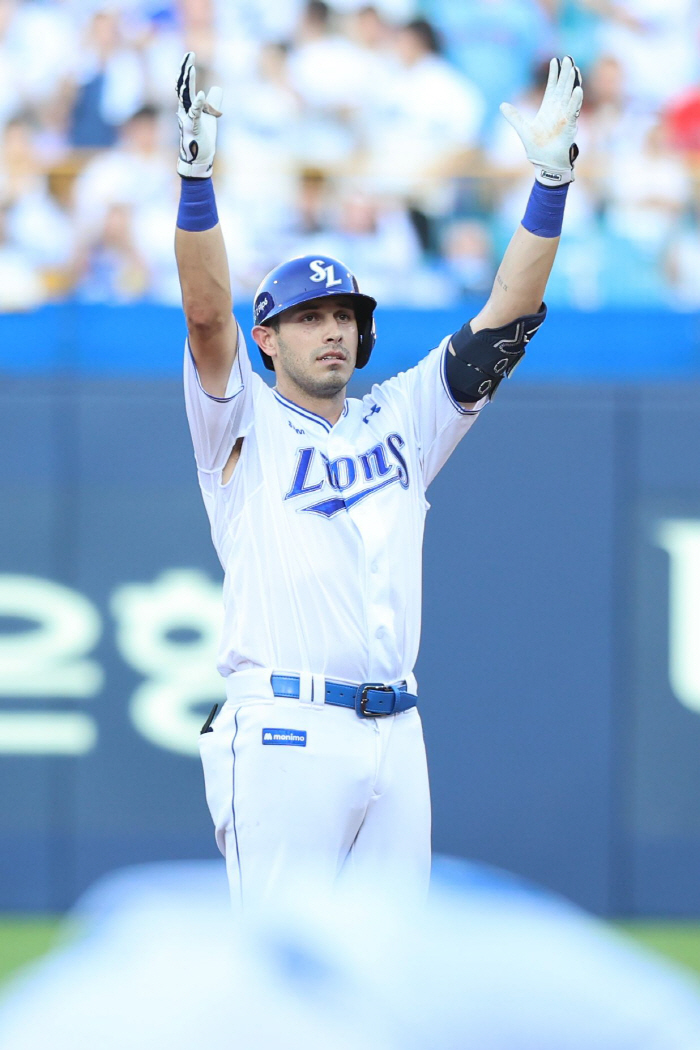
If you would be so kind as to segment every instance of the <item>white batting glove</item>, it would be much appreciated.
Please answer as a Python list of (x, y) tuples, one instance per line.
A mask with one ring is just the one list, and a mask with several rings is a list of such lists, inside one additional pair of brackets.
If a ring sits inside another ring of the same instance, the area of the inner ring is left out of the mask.
[(538, 114), (531, 120), (524, 118), (515, 107), (505, 102), (499, 107), (502, 113), (517, 133), (525, 146), (527, 157), (535, 167), (537, 181), (547, 186), (558, 186), (574, 180), (573, 165), (578, 153), (578, 148), (574, 141), (577, 130), (577, 122), (583, 99), (580, 72), (570, 56), (566, 56), (561, 63), (554, 57), (550, 63), (549, 74), (544, 96)]
[(212, 87), (206, 97), (203, 91), (196, 93), (195, 53), (189, 52), (184, 56), (176, 88), (178, 99), (177, 115), (180, 131), (180, 143), (177, 170), (181, 176), (205, 178), (211, 176), (216, 145), (217, 119), (221, 114), (223, 92), (220, 87)]

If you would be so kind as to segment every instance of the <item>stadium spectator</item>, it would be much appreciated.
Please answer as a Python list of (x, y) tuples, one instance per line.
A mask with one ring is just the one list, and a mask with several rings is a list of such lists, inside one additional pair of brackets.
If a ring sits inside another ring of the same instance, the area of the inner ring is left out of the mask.
[[(394, 24), (405, 22), (418, 15), (418, 5), (417, 0), (376, 0), (373, 6), (382, 19)], [(356, 13), (366, 6), (366, 0), (334, 0), (333, 6), (335, 10), (344, 13)]]
[(8, 207), (0, 205), (0, 312), (27, 310), (34, 308), (42, 304), (46, 297), (46, 292), (38, 268), (33, 264), (26, 251), (14, 242), (9, 234), (7, 221)]
[(244, 39), (257, 45), (270, 42), (291, 40), (295, 34), (305, 6), (305, 0), (216, 0), (217, 23), (222, 34), (226, 37)]
[[(193, 50), (197, 56), (197, 87), (206, 91), (214, 84), (222, 86), (231, 105), (248, 96), (250, 80), (254, 75), (261, 39), (263, 19), (260, 4), (249, 0), (233, 0), (225, 5), (214, 0), (178, 0), (177, 5), (158, 12), (150, 20), (140, 45), (145, 69), (147, 101), (161, 108), (172, 110), (173, 96), (172, 70), (177, 69), (185, 50)], [(228, 122), (224, 122), (220, 131), (223, 143), (228, 133)], [(269, 4), (272, 9), (279, 5)]]
[(354, 108), (359, 91), (363, 90), (359, 72), (355, 66), (356, 48), (348, 38), (336, 30), (336, 23), (330, 8), (323, 0), (309, 0), (305, 9), (295, 37), (290, 57), (290, 71), (292, 85), (307, 106), (341, 112), (344, 108)]
[(291, 244), (312, 239), (328, 230), (331, 226), (334, 194), (330, 179), (319, 169), (306, 169), (301, 172), (297, 181), (296, 199), (288, 214), (288, 218), (284, 228), (284, 240), (288, 242), (287, 253), (293, 254)]
[(424, 19), (417, 19), (401, 27), (394, 42), (400, 66), (388, 85), (379, 85), (371, 106), (366, 108), (363, 121), (367, 130), (366, 153), (363, 170), (378, 191), (404, 197), (415, 210), (433, 219), (449, 211), (453, 198), (453, 187), (449, 179), (461, 172), (478, 143), (478, 135), (484, 109), (484, 101), (478, 89), (452, 67), (442, 56), (438, 36), (433, 26)]
[(346, 31), (356, 47), (355, 58), (358, 70), (359, 92), (356, 102), (363, 110), (371, 107), (376, 96), (385, 94), (390, 88), (392, 79), (398, 74), (398, 58), (393, 47), (394, 29), (374, 5), (363, 5), (346, 21)]
[(579, 0), (586, 6), (592, 6), (604, 15), (599, 27), (599, 52), (616, 56), (624, 71), (626, 92), (653, 114), (696, 81), (698, 72), (698, 12), (696, 0)]
[[(249, 81), (246, 90), (237, 97), (232, 109), (230, 126), (221, 148), (222, 170), (218, 185), (245, 212), (253, 226), (265, 228), (285, 222), (287, 213), (292, 204), (297, 166), (303, 160), (298, 155), (298, 141), (302, 137), (299, 125), (303, 113), (300, 99), (290, 84), (287, 45), (269, 42), (260, 49), (256, 69)], [(239, 163), (239, 157), (245, 157), (245, 163)]]
[(670, 151), (664, 125), (659, 121), (649, 131), (640, 147), (613, 158), (606, 181), (606, 221), (609, 230), (642, 248), (659, 251), (665, 250), (670, 238), (679, 231), (681, 218), (691, 199), (691, 184), (688, 172), (681, 158)]
[(79, 233), (84, 236), (102, 228), (108, 210), (113, 203), (128, 203), (136, 207), (156, 206), (167, 200), (176, 201), (177, 188), (175, 172), (170, 155), (161, 151), (158, 112), (153, 106), (143, 106), (119, 130), (119, 140), (114, 149), (98, 153), (85, 167), (76, 181), (75, 190), (75, 219)]
[(514, 98), (529, 87), (535, 68), (557, 51), (553, 24), (547, 5), (536, 0), (481, 0), (477, 3), (456, 3), (452, 0), (421, 0), (420, 7), (425, 16), (439, 29), (446, 42), (446, 55), (471, 82), (478, 85), (485, 99), (483, 118), (485, 123), (494, 119), (501, 101)]
[(303, 104), (302, 123), (298, 130), (296, 156), (303, 164), (336, 169), (346, 165), (356, 151), (357, 143), (355, 124), (356, 112), (366, 94), (367, 85), (363, 80), (363, 66), (361, 51), (348, 37), (337, 31), (335, 19), (328, 5), (321, 0), (309, 0), (289, 54), (289, 77), (291, 85)]
[(672, 308), (684, 310), (700, 310), (700, 282), (697, 277), (700, 272), (700, 227), (697, 202), (681, 229), (669, 242), (663, 257), (663, 271), (666, 284), (666, 304)]
[(442, 244), (445, 272), (450, 281), (452, 300), (474, 295), (487, 295), (493, 282), (495, 273), (495, 260), (492, 239), (488, 226), (483, 220), (472, 218), (456, 220), (450, 223), (442, 233)]
[(596, 60), (586, 76), (586, 100), (582, 111), (580, 129), (581, 163), (576, 170), (596, 169), (601, 172), (612, 155), (625, 153), (630, 147), (638, 149), (653, 121), (628, 95), (625, 88), (624, 70), (618, 59), (611, 55), (602, 54)]
[(95, 13), (90, 21), (84, 46), (80, 53), (80, 66), (76, 73), (76, 95), (71, 119), (70, 144), (76, 147), (101, 147), (114, 145), (118, 136), (118, 126), (131, 117), (144, 102), (145, 83), (142, 64), (137, 53), (124, 42), (117, 13), (105, 8)]
[(617, 58), (603, 54), (596, 60), (586, 78), (586, 99), (580, 120), (578, 140), (581, 154), (577, 169), (577, 181), (584, 179), (595, 198), (597, 207), (602, 207), (608, 188), (610, 164), (613, 158), (639, 152), (654, 120), (648, 113), (626, 95), (624, 71)]
[(8, 238), (17, 250), (21, 252), (29, 264), (45, 277), (46, 291), (59, 291), (65, 283), (59, 272), (68, 265), (72, 257), (74, 238), (70, 218), (50, 193), (46, 171), (37, 147), (33, 122), (26, 117), (18, 116), (8, 122), (3, 131), (0, 147), (3, 163), (0, 169), (0, 201), (4, 210), (3, 220)]
[(697, 84), (677, 98), (672, 100), (664, 115), (664, 119), (670, 145), (685, 155), (688, 162), (692, 164), (696, 172), (700, 169), (700, 85)]
[(76, 279), (75, 284), (77, 299), (87, 302), (123, 304), (141, 300), (146, 296), (149, 284), (147, 267), (134, 242), (131, 208), (127, 205), (114, 203), (107, 209), (102, 227), (89, 241), (81, 246), (76, 259)]
[(69, 78), (73, 76), (78, 52), (76, 21), (63, 6), (55, 2), (40, 3), (35, 0), (22, 3), (17, 0), (0, 0), (0, 64), (3, 70), (5, 88), (0, 94), (0, 125), (19, 112), (38, 112), (46, 106), (50, 106)]
[(328, 228), (308, 233), (290, 246), (292, 255), (302, 255), (322, 250), (343, 260), (357, 277), (361, 287), (370, 287), (385, 305), (406, 304), (412, 300), (410, 289), (416, 280), (422, 264), (420, 243), (414, 227), (404, 206), (397, 200), (383, 199), (365, 189), (350, 186), (341, 190), (336, 198), (332, 223)]
[(599, 39), (602, 16), (601, 5), (578, 0), (544, 0), (551, 12), (555, 23), (555, 30), (558, 46), (554, 52), (558, 54), (572, 54), (576, 56), (577, 63), (586, 75), (601, 52)]

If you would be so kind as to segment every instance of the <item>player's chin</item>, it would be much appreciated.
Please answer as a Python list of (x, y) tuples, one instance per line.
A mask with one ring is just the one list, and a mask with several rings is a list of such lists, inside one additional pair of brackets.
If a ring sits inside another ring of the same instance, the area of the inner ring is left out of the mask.
[(315, 394), (318, 396), (327, 397), (335, 395), (344, 389), (348, 382), (352, 369), (334, 369), (327, 371), (325, 375), (317, 375), (313, 384)]
[(350, 358), (338, 359), (317, 360), (318, 374), (324, 377), (338, 377), (345, 376), (347, 381), (354, 370), (354, 363)]
[(333, 374), (342, 373), (350, 373), (352, 370), (352, 366), (348, 359), (327, 359), (318, 362), (322, 372), (322, 374), (327, 373)]

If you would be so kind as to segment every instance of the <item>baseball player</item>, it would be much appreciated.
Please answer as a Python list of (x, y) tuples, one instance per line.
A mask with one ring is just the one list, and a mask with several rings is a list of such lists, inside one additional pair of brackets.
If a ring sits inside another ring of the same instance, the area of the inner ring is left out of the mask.
[(576, 149), (574, 141), (582, 97), (579, 74), (571, 58), (553, 59), (541, 109), (531, 121), (505, 103), (501, 111), (519, 134), (536, 174), (525, 215), (504, 255), (489, 300), (477, 316), (424, 355), (416, 366), (372, 388), (362, 400), (345, 398), (353, 370), (366, 366), (375, 344), (374, 302), (340, 260), (317, 254), (285, 261), (264, 278), (255, 296), (253, 337), (266, 368), (274, 372), (274, 388), (252, 371), (245, 337), (233, 316), (229, 274), (211, 177), (222, 91), (196, 92), (194, 53), (186, 54), (178, 81), (181, 195), (176, 234), (176, 252), (188, 332), (184, 365), (185, 398), (201, 490), (224, 575), (224, 624), (218, 663), (228, 697), (220, 713), (207, 719), (200, 738), (207, 797), (234, 902), (270, 901), (303, 872), (324, 887), (345, 873), (372, 888), (378, 873), (421, 891), (427, 886), (430, 866), (430, 803), (425, 753), (413, 668), (418, 653), (421, 604), (421, 552), (428, 486), (505, 377), (510, 375), (545, 317), (544, 290), (556, 253)]

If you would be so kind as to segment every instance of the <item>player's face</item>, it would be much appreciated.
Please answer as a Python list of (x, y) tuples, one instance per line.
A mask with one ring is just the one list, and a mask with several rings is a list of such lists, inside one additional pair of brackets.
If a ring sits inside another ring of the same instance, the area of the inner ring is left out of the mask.
[(275, 352), (272, 354), (278, 381), (287, 379), (306, 395), (317, 398), (332, 398), (344, 390), (355, 368), (358, 344), (358, 326), (351, 299), (334, 296), (311, 301), (284, 312), (281, 316), (279, 332), (275, 333)]

